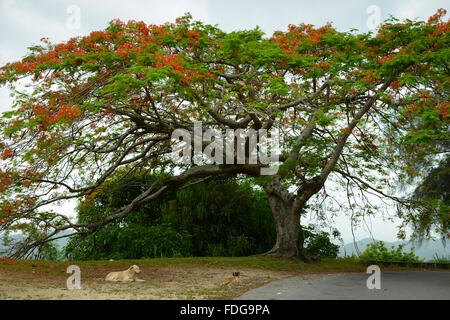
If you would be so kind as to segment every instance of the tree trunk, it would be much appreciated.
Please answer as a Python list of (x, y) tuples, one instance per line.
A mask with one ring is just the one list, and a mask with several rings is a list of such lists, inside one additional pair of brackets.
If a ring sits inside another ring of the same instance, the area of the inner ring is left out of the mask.
[(300, 214), (302, 210), (294, 210), (294, 204), (295, 196), (286, 190), (278, 182), (272, 182), (267, 187), (267, 193), (268, 199), (276, 224), (277, 237), (275, 245), (270, 251), (264, 254), (276, 254), (298, 258), (307, 262), (312, 262), (318, 258), (310, 254), (303, 246), (304, 239), (301, 231), (300, 218)]

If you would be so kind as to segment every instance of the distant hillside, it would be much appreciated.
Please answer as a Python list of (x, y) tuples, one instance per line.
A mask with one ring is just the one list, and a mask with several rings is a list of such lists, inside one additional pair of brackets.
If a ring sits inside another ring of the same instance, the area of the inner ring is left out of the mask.
[[(56, 244), (58, 248), (58, 250), (61, 250), (67, 243), (69, 238), (61, 238), (63, 239), (58, 239), (54, 241)], [(15, 243), (21, 240), (22, 239), (22, 235), (20, 234), (14, 234), (9, 237), (13, 240), (13, 243)], [(3, 237), (4, 236), (0, 235), (0, 255), (1, 257), (6, 248), (3, 243)], [(64, 232), (60, 232), (62, 233), (58, 233), (58, 235), (62, 235), (67, 233)], [(68, 231), (65, 232), (69, 233)]]
[[(426, 261), (431, 260), (437, 255), (440, 257), (445, 256), (450, 256), (450, 250), (448, 242), (445, 248), (441, 240), (436, 240), (434, 241), (430, 240), (423, 240), (421, 247), (417, 244), (413, 244), (408, 241), (384, 242), (386, 247), (389, 249), (393, 246), (397, 247), (398, 245), (403, 244), (405, 245), (402, 251), (406, 252), (410, 252), (410, 249), (413, 248), (415, 254), (421, 259)], [(343, 257), (344, 255), (350, 256), (353, 254), (357, 255), (357, 251), (354, 243), (349, 243), (345, 245), (340, 247), (339, 256)], [(364, 251), (369, 243), (373, 243), (377, 239), (366, 238), (356, 242), (356, 246), (357, 246), (360, 252)]]

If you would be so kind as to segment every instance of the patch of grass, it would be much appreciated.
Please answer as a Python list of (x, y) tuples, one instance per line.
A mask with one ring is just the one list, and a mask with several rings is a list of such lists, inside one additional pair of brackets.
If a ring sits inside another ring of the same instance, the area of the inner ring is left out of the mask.
[[(105, 260), (93, 261), (75, 261), (67, 262), (24, 260), (15, 260), (14, 263), (4, 263), (0, 260), (0, 271), (19, 273), (29, 273), (33, 272), (36, 277), (43, 276), (47, 277), (52, 276), (57, 277), (68, 277), (66, 271), (68, 266), (73, 264), (78, 266), (85, 271), (85, 275), (94, 278), (103, 278), (106, 273), (114, 270), (118, 270), (126, 268), (133, 264), (139, 265), (141, 267), (150, 267), (159, 268), (163, 267), (174, 268), (180, 267), (185, 268), (196, 267), (213, 268), (253, 268), (297, 273), (330, 272), (362, 272), (366, 270), (367, 266), (355, 258), (326, 258), (314, 263), (306, 263), (295, 259), (278, 256), (252, 256), (250, 257), (196, 257), (174, 258), (163, 258), (132, 260), (125, 260), (109, 261)], [(36, 267), (31, 267), (33, 263)]]
[[(255, 268), (275, 271), (298, 272), (321, 272), (338, 271), (342, 272), (365, 271), (366, 267), (356, 259), (343, 258), (341, 259), (322, 259), (321, 261), (311, 264), (294, 259), (281, 257), (269, 256), (254, 256), (250, 257), (201, 257), (179, 258), (163, 258), (143, 260), (120, 260), (120, 266), (127, 266), (131, 264), (137, 264), (141, 266), (147, 266), (164, 267), (168, 266), (193, 267), (198, 267), (231, 268)], [(116, 262), (110, 262), (112, 266)]]

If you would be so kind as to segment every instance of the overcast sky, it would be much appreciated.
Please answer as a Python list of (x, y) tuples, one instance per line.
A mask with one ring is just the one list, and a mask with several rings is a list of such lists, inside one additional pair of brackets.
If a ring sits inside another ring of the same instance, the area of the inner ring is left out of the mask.
[[(386, 1), (344, 0), (334, 1), (272, 0), (123, 0), (94, 1), (90, 0), (41, 0), (37, 1), (27, 0), (0, 0), (0, 65), (17, 60), (26, 54), (28, 47), (39, 42), (42, 37), (48, 37), (51, 42), (65, 41), (74, 36), (89, 34), (92, 30), (103, 30), (110, 20), (118, 18), (122, 20), (141, 20), (149, 24), (159, 24), (173, 21), (187, 12), (191, 13), (195, 19), (211, 24), (217, 24), (225, 31), (253, 28), (258, 25), (269, 37), (275, 30), (285, 30), (288, 24), (308, 23), (319, 26), (331, 21), (339, 31), (347, 31), (353, 28), (365, 32), (392, 15), (398, 18), (417, 18), (425, 20), (440, 8), (447, 8), (448, 1), (438, 0), (421, 1), (417, 0), (390, 0)], [(387, 223), (379, 219), (371, 219), (371, 231), (375, 238), (387, 241), (396, 241), (396, 229), (394, 223)], [(336, 219), (337, 226), (343, 234), (346, 243), (352, 240), (348, 218)], [(11, 101), (6, 88), (0, 88), (0, 112), (10, 109)], [(357, 240), (370, 236), (369, 231), (361, 228), (356, 231)], [(63, 209), (67, 213), (71, 213), (72, 207), (68, 206)]]

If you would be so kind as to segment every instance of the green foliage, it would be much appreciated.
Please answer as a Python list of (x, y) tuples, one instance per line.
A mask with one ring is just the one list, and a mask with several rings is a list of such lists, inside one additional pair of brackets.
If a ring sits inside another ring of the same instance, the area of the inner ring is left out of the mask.
[(413, 196), (420, 199), (432, 198), (441, 200), (450, 206), (450, 158), (447, 154), (446, 157), (442, 159), (436, 167), (429, 169), (421, 184), (414, 190)]
[(270, 249), (275, 240), (275, 227), (271, 211), (266, 198), (264, 192), (255, 190), (250, 186), (239, 185), (236, 180), (226, 176), (221, 176), (207, 182), (195, 185), (190, 188), (182, 190), (176, 194), (176, 198), (165, 205), (162, 211), (163, 220), (168, 222), (180, 229), (186, 230), (192, 235), (195, 246), (194, 256), (239, 256), (260, 253)]
[(62, 253), (58, 248), (56, 242), (52, 241), (46, 243), (40, 247), (36, 249), (38, 251), (37, 252), (34, 258), (37, 260), (55, 261), (59, 261), (62, 260)]
[(186, 232), (176, 230), (169, 225), (164, 224), (158, 225), (142, 225), (135, 223), (128, 223), (125, 227), (118, 224), (114, 224), (106, 226), (93, 235), (86, 237), (79, 235), (74, 236), (68, 243), (65, 249), (66, 255), (71, 256), (76, 260), (132, 259), (141, 258), (171, 257), (190, 256), (192, 252), (191, 236)]
[(337, 258), (339, 251), (339, 246), (331, 242), (330, 238), (329, 233), (323, 231), (314, 233), (312, 228), (307, 227), (303, 227), (302, 230), (303, 231), (304, 243), (305, 248), (311, 253), (321, 258)]
[(392, 262), (421, 262), (421, 260), (414, 254), (413, 249), (408, 253), (402, 251), (404, 246), (400, 245), (396, 247), (392, 246), (390, 250), (386, 247), (383, 241), (377, 241), (374, 243), (368, 244), (366, 250), (362, 252), (359, 258), (362, 260), (372, 260)]
[[(71, 238), (64, 252), (77, 260), (106, 259), (132, 259), (162, 257), (201, 256), (240, 256), (264, 252), (271, 248), (275, 240), (275, 225), (264, 191), (254, 189), (250, 184), (241, 184), (234, 178), (227, 176), (219, 176), (210, 180), (167, 194), (162, 200), (149, 203), (138, 208), (126, 217), (101, 228), (94, 234), (86, 236), (78, 235)], [(122, 179), (114, 179), (87, 204), (77, 206), (79, 222), (95, 221), (103, 218), (112, 210), (126, 204), (139, 194), (159, 177), (146, 173)]]

